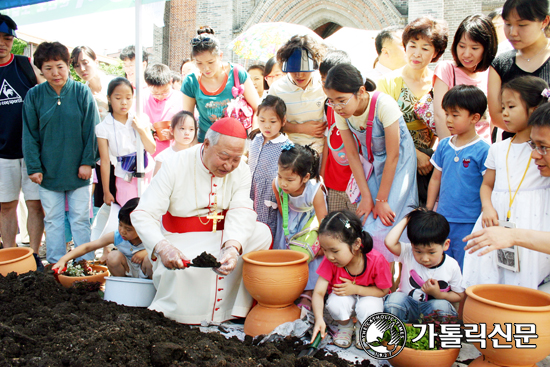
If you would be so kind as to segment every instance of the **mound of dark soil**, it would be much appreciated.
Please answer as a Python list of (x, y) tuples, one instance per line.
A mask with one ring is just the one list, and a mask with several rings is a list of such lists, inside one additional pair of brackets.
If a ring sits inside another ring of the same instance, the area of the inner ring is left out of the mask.
[[(323, 352), (319, 352), (317, 358), (307, 357), (297, 358), (297, 354), (305, 347), (296, 339), (286, 339), (279, 343), (255, 345), (249, 337), (243, 343), (236, 338), (228, 339), (217, 333), (206, 334), (168, 319), (159, 313), (145, 309), (133, 308), (103, 301), (97, 292), (89, 292), (85, 289), (63, 288), (48, 274), (31, 272), (17, 277), (13, 272), (6, 277), (0, 276), (0, 366), (72, 366), (76, 367), (109, 366), (141, 367), (146, 366), (289, 366), (297, 367), (318, 366), (349, 366), (353, 364), (331, 355), (323, 356)], [(362, 366), (370, 366), (369, 361), (362, 361)]]

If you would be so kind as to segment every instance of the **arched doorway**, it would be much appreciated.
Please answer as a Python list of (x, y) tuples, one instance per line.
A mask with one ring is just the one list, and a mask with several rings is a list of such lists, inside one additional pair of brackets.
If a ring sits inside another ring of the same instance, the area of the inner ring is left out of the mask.
[(342, 26), (336, 23), (332, 22), (328, 22), (314, 29), (314, 32), (318, 34), (320, 37), (324, 39), (330, 36), (340, 29), (342, 28)]

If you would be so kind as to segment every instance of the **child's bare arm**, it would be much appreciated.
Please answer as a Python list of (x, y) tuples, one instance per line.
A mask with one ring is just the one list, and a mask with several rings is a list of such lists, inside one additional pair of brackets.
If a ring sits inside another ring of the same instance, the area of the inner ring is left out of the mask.
[(319, 222), (320, 223), (328, 214), (327, 204), (326, 203), (325, 196), (323, 193), (323, 186), (321, 186), (315, 195), (313, 202), (313, 206), (315, 211), (316, 216)]
[(389, 251), (396, 256), (400, 256), (401, 252), (401, 245), (399, 240), (408, 223), (408, 217), (405, 217), (397, 224), (392, 228), (388, 234), (385, 239), (385, 244)]
[(427, 200), (426, 205), (427, 210), (433, 210), (436, 201), (439, 195), (441, 180), (442, 173), (439, 169), (435, 168), (433, 171), (432, 176), (429, 183)]
[(142, 264), (143, 260), (147, 257), (147, 251), (144, 249), (133, 254), (132, 258), (131, 259), (132, 262), (138, 264)]
[(111, 165), (109, 155), (109, 149), (108, 140), (103, 138), (97, 138), (98, 149), (100, 156), (100, 164), (101, 180), (100, 184), (102, 185), (104, 194), (104, 200), (105, 204), (109, 205), (116, 200), (110, 192), (110, 167)]
[(358, 295), (364, 297), (368, 296), (379, 297), (383, 297), (388, 294), (390, 288), (384, 289), (380, 289), (374, 285), (370, 286), (366, 286), (354, 284), (351, 280), (342, 277), (339, 279), (345, 283), (335, 284), (333, 287), (333, 292), (337, 295), (341, 296), (354, 295)]
[(275, 182), (276, 178), (272, 181), (272, 188), (273, 190), (277, 201), (278, 209), (281, 215), (282, 215), (282, 211), (281, 202), (278, 190), (277, 189)]
[(434, 279), (428, 279), (420, 289), (425, 293), (437, 299), (447, 300), (452, 303), (456, 302), (460, 302), (464, 295), (464, 292), (458, 293), (453, 291), (445, 292), (441, 292), (438, 281)]
[(318, 333), (321, 333), (322, 338), (324, 338), (326, 334), (326, 324), (323, 317), (324, 311), (324, 297), (327, 291), (329, 284), (328, 280), (320, 276), (318, 279), (313, 292), (312, 299), (312, 308), (314, 315), (315, 319), (315, 323), (312, 335), (311, 341), (312, 343)]
[(102, 236), (98, 239), (94, 241), (78, 246), (73, 250), (64, 255), (57, 263), (52, 266), (52, 270), (58, 268), (62, 270), (67, 262), (76, 258), (84, 255), (92, 251), (94, 251), (100, 248), (105, 247), (114, 242), (114, 232), (110, 232)]
[(494, 208), (492, 204), (491, 198), (496, 176), (496, 171), (491, 169), (487, 169), (484, 176), (482, 184), (480, 190), (480, 196), (482, 207), (482, 223), (484, 227), (498, 226), (498, 214)]

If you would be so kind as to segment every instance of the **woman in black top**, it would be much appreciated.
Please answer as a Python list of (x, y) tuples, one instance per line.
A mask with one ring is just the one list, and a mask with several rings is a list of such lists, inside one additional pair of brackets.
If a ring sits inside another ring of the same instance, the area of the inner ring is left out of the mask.
[[(492, 124), (496, 127), (506, 129), (502, 118), (501, 105), (501, 85), (519, 76), (529, 75), (540, 77), (550, 84), (550, 51), (549, 42), (544, 33), (550, 21), (548, 13), (548, 0), (507, 0), (503, 7), (504, 30), (506, 36), (515, 49), (497, 56), (490, 67), (488, 85), (488, 106)], [(508, 137), (503, 134), (503, 138)]]

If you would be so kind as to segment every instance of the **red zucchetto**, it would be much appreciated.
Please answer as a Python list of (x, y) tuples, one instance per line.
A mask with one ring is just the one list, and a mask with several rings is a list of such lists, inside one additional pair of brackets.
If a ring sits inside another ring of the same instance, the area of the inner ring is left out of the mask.
[(231, 136), (239, 138), (246, 139), (247, 135), (246, 130), (242, 124), (242, 123), (235, 119), (230, 117), (225, 117), (218, 120), (213, 124), (211, 125), (210, 129), (223, 135)]

